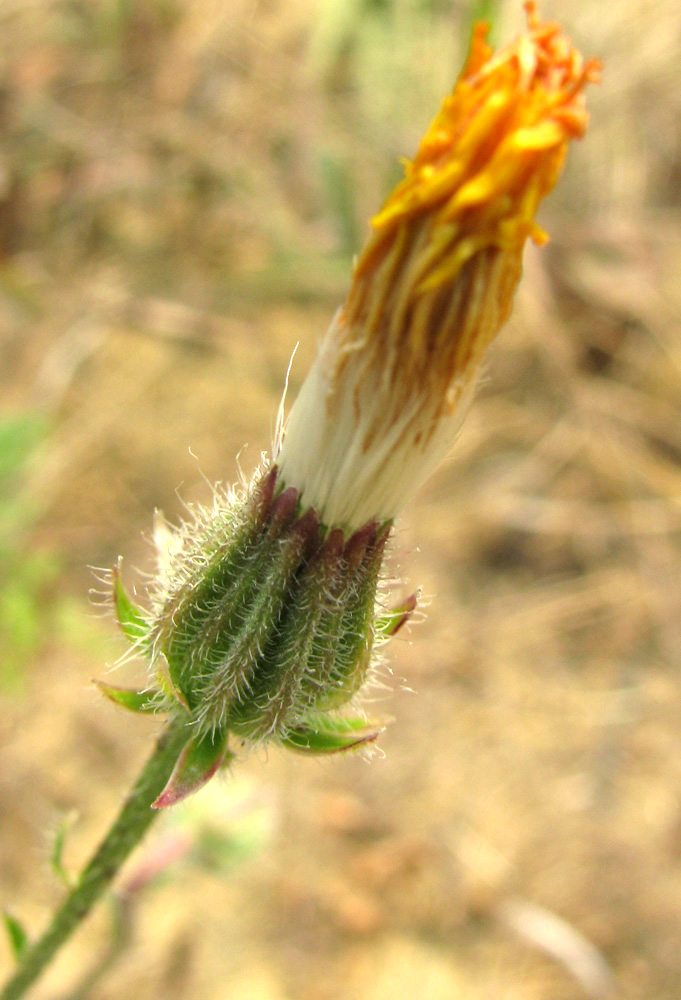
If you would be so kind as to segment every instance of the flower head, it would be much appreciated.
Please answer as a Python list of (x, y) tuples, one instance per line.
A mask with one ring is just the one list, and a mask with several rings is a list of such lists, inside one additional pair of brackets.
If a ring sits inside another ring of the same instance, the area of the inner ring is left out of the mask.
[(495, 56), (485, 41), (486, 28), (477, 27), (466, 68), (427, 133), (404, 178), (372, 221), (372, 233), (355, 266), (349, 295), (333, 321), (290, 416), (280, 450), (242, 493), (215, 492), (213, 508), (197, 509), (194, 518), (164, 540), (158, 576), (149, 589), (149, 611), (135, 609), (114, 573), (114, 598), (120, 624), (137, 649), (147, 652), (161, 689), (127, 693), (105, 684), (105, 692), (121, 705), (143, 711), (164, 709), (184, 715), (193, 728), (169, 783), (156, 805), (170, 805), (205, 783), (230, 756), (228, 736), (255, 743), (269, 738), (298, 751), (325, 753), (371, 744), (380, 729), (363, 718), (336, 714), (364, 684), (380, 644), (396, 632), (414, 610), (414, 596), (386, 612), (379, 591), (384, 552), (392, 520), (452, 444), (473, 392), (482, 355), (509, 313), (527, 238), (546, 240), (533, 218), (540, 200), (555, 184), (570, 140), (585, 131), (584, 86), (597, 76), (597, 63), (583, 61), (555, 25), (539, 23), (533, 2), (527, 4), (529, 31)]
[(487, 25), (477, 25), (467, 63), (453, 91), (430, 126), (413, 161), (406, 164), (406, 175), (372, 221), (372, 233), (355, 265), (350, 293), (333, 321), (311, 371), (292, 410), (278, 460), (282, 480), (299, 488), (303, 503), (316, 509), (325, 523), (354, 529), (371, 520), (388, 521), (397, 514), (451, 447), (472, 396), (482, 356), (508, 316), (521, 273), (522, 251), (528, 237), (541, 244), (548, 238), (534, 220), (539, 201), (555, 186), (571, 139), (583, 135), (587, 120), (583, 92), (586, 83), (597, 79), (598, 63), (584, 61), (556, 25), (539, 22), (534, 3), (527, 3), (528, 32), (495, 55), (486, 42)]

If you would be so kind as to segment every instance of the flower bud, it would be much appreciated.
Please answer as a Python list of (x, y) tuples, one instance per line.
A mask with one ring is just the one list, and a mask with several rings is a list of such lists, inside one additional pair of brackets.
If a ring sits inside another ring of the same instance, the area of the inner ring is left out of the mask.
[(374, 639), (373, 626), (376, 590), (388, 531), (372, 523), (346, 539), (342, 531), (322, 527), (313, 509), (302, 510), (294, 487), (276, 491), (277, 471), (275, 467), (230, 506), (202, 514), (183, 533), (187, 536), (167, 575), (156, 585), (148, 637), (156, 658), (163, 658), (172, 689), (179, 695), (203, 731), (226, 729), (250, 741), (282, 736), (314, 713), (348, 701), (365, 679)]
[(113, 574), (114, 604), (122, 629), (137, 649), (147, 654), (162, 690), (135, 692), (100, 683), (101, 692), (119, 705), (138, 712), (169, 711), (187, 715), (188, 740), (167, 786), (154, 805), (159, 808), (173, 804), (200, 787), (232, 756), (226, 745), (229, 733), (252, 744), (271, 738), (296, 751), (327, 754), (366, 746), (375, 740), (381, 728), (361, 716), (341, 717), (335, 711), (350, 701), (368, 677), (374, 649), (401, 627), (415, 609), (415, 598), (410, 598), (392, 612), (378, 611), (377, 594), (389, 526), (372, 522), (348, 536), (340, 529), (323, 526), (313, 508), (302, 510), (296, 488), (280, 486), (276, 466), (259, 473), (244, 493), (216, 491), (213, 508), (195, 507), (193, 518), (171, 533), (165, 528), (159, 532), (159, 572), (149, 590), (151, 609), (145, 613), (136, 608), (122, 587), (119, 566)]

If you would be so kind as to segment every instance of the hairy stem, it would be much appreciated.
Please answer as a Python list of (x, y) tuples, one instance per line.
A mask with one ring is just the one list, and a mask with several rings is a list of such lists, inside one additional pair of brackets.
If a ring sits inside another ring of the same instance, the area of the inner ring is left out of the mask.
[(158, 814), (151, 806), (165, 786), (181, 751), (189, 736), (184, 716), (179, 716), (170, 721), (160, 736), (153, 752), (108, 833), (81, 874), (76, 884), (54, 915), (43, 935), (26, 950), (15, 973), (9, 980), (0, 994), (0, 1000), (18, 1000), (39, 976), (57, 952), (85, 918), (94, 904), (108, 887), (133, 849), (140, 841)]

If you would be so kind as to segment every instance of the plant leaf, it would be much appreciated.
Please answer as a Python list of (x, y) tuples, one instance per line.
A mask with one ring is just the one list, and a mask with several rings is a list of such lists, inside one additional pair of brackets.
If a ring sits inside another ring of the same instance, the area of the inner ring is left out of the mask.
[(228, 732), (218, 730), (214, 733), (201, 737), (193, 736), (184, 747), (164, 789), (152, 805), (154, 809), (165, 808), (175, 804), (197, 791), (211, 779), (222, 764), (230, 760), (232, 756), (227, 747)]
[(159, 682), (165, 693), (172, 697), (187, 710), (190, 710), (190, 706), (184, 694), (174, 682), (171, 676), (169, 663), (167, 658), (163, 652), (158, 652), (151, 666), (156, 665), (156, 672)]
[(307, 723), (289, 730), (280, 742), (289, 749), (299, 752), (320, 755), (330, 754), (348, 751), (375, 741), (383, 730), (384, 726), (359, 718), (347, 718), (338, 716), (334, 718), (322, 717), (309, 719)]
[(29, 942), (29, 937), (23, 925), (17, 918), (10, 914), (7, 910), (3, 910), (2, 917), (14, 958), (19, 962)]
[(417, 605), (417, 594), (413, 593), (400, 604), (390, 611), (383, 614), (378, 617), (376, 625), (376, 632), (379, 636), (390, 637), (394, 636), (406, 623), (412, 615)]
[(104, 696), (117, 705), (131, 711), (144, 714), (155, 714), (163, 700), (162, 694), (157, 690), (144, 689), (140, 691), (130, 688), (118, 687), (94, 678), (93, 682)]
[(120, 557), (117, 564), (112, 571), (113, 596), (115, 613), (122, 630), (128, 639), (134, 643), (139, 643), (146, 636), (148, 629), (144, 616), (132, 601), (122, 583), (121, 576), (121, 569), (122, 561)]

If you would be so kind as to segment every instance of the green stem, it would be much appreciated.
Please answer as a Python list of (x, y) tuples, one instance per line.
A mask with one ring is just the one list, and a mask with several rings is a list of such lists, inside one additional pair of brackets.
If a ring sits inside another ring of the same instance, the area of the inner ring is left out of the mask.
[(76, 884), (54, 915), (52, 920), (42, 936), (24, 952), (17, 970), (0, 993), (0, 1000), (19, 1000), (87, 915), (94, 904), (108, 887), (133, 849), (138, 844), (158, 813), (150, 808), (165, 786), (180, 753), (188, 738), (185, 718), (180, 716), (170, 721), (160, 736), (153, 752), (108, 833), (81, 874)]

